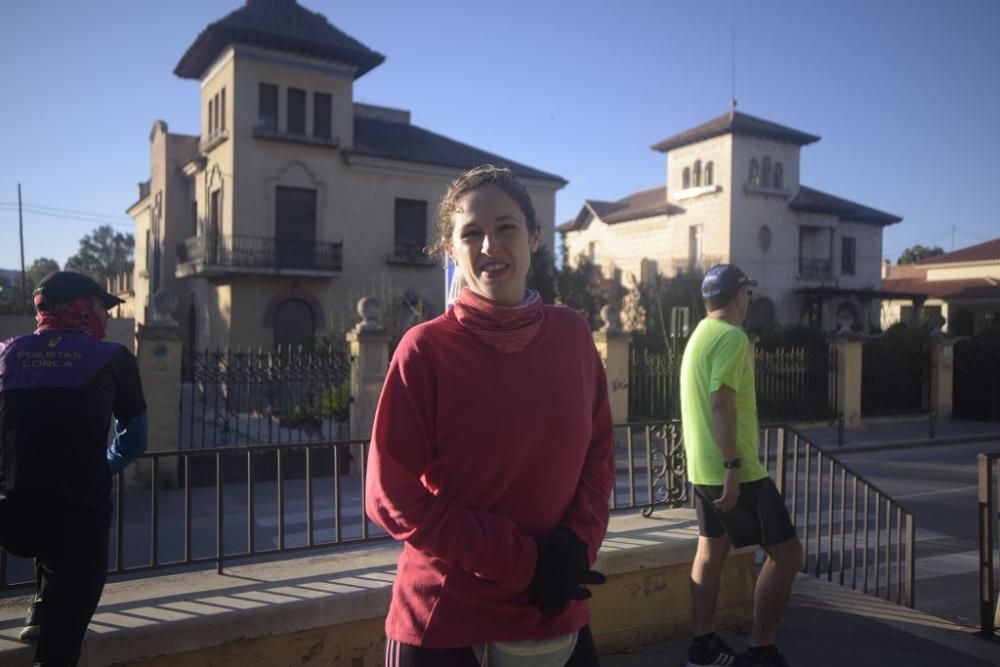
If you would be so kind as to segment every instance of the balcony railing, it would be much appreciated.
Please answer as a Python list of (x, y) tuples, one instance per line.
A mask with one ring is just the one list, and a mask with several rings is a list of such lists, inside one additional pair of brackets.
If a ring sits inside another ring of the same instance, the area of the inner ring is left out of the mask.
[(288, 239), (241, 235), (193, 236), (178, 245), (178, 275), (182, 277), (202, 273), (239, 272), (257, 271), (272, 272), (292, 271), (338, 273), (342, 271), (342, 243), (322, 242), (305, 239)]
[(814, 258), (800, 257), (799, 262), (799, 277), (804, 280), (828, 280), (833, 278), (832, 260), (828, 258), (824, 259)]

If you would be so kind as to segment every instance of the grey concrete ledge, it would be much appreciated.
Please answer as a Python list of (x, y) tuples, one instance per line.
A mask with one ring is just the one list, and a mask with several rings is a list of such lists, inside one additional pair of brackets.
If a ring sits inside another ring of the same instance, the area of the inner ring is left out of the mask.
[[(213, 570), (172, 574), (108, 583), (90, 626), (81, 661), (82, 667), (132, 662), (163, 655), (183, 653), (246, 639), (273, 636), (384, 616), (388, 608), (400, 545), (384, 543), (339, 549), (328, 554), (250, 564), (228, 566), (222, 577)], [(647, 519), (637, 514), (614, 515), (595, 567), (609, 575), (686, 563), (693, 559), (697, 540), (697, 520), (693, 509), (664, 510)], [(31, 665), (33, 647), (16, 640), (29, 599), (28, 595), (0, 600), (0, 665)]]

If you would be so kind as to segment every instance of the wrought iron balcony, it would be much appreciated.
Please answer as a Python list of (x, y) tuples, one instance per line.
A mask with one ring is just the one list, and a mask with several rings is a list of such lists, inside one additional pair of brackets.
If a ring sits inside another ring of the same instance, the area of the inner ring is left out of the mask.
[(192, 236), (177, 246), (178, 261), (176, 273), (177, 278), (194, 276), (211, 277), (233, 274), (275, 274), (325, 277), (339, 275), (342, 270), (342, 243), (241, 235)]
[(799, 278), (803, 280), (830, 280), (833, 278), (832, 259), (828, 258), (823, 259), (819, 258), (799, 257)]

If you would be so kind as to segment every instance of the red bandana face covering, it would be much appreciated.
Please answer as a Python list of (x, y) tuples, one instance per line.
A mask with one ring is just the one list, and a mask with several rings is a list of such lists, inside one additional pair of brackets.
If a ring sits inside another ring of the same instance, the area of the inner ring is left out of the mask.
[(83, 298), (46, 307), (43, 311), (38, 308), (43, 299), (42, 294), (34, 295), (34, 302), (36, 309), (36, 316), (37, 330), (75, 330), (80, 331), (99, 340), (104, 340), (106, 332), (103, 319), (97, 310), (91, 298)]
[(520, 305), (512, 307), (504, 307), (493, 304), (481, 298), (466, 287), (462, 289), (453, 307), (454, 314), (461, 325), (472, 332), (483, 342), (504, 354), (518, 353), (525, 348), (537, 334), (541, 326), (543, 317), (543, 304), (537, 291), (529, 290), (527, 297)]

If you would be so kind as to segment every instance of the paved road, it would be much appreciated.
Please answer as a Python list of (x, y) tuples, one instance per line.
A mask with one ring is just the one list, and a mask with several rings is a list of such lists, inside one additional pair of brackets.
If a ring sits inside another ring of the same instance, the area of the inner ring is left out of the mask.
[(916, 552), (916, 601), (918, 609), (951, 620), (969, 625), (978, 625), (978, 577), (977, 478), (976, 455), (980, 452), (1000, 452), (1000, 439), (993, 442), (877, 452), (849, 454), (839, 458), (914, 513), (919, 531)]

